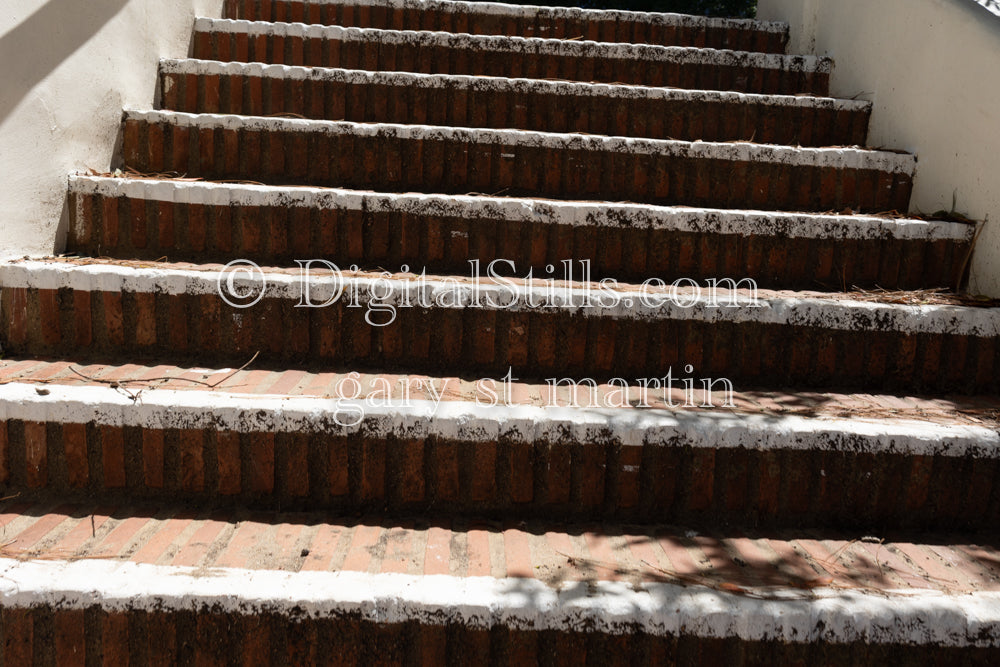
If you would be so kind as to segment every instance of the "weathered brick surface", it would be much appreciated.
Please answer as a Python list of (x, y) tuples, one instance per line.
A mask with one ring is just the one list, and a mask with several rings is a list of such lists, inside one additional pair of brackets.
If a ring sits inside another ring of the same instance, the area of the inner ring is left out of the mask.
[[(236, 432), (169, 421), (157, 428), (54, 421), (38, 414), (0, 422), (0, 484), (23, 504), (2, 509), (8, 557), (111, 558), (196, 567), (259, 567), (262, 553), (285, 569), (534, 577), (554, 563), (573, 580), (585, 567), (608, 579), (624, 579), (630, 561), (667, 564), (637, 575), (645, 582), (673, 572), (683, 585), (767, 585), (811, 587), (823, 572), (845, 589), (936, 588), (952, 594), (995, 588), (997, 555), (987, 547), (864, 543), (850, 537), (901, 529), (989, 530), (1000, 518), (999, 459), (868, 452), (847, 442), (834, 449), (747, 449), (666, 445), (627, 446), (610, 435), (539, 438), (393, 435), (370, 423), (348, 436), (337, 430)], [(109, 360), (164, 362), (239, 366), (258, 353), (255, 370), (236, 373), (255, 393), (325, 395), (338, 375), (273, 370), (385, 369), (528, 379), (693, 376), (753, 385), (949, 392), (1000, 392), (1000, 339), (949, 335), (671, 319), (611, 319), (553, 310), (401, 309), (390, 327), (371, 327), (362, 308), (295, 309), (293, 300), (266, 299), (251, 311), (235, 311), (207, 294), (173, 294), (159, 285), (122, 291), (0, 287), (0, 341), (3, 353)], [(692, 149), (592, 138), (516, 140), (525, 134), (391, 128), (284, 121), (132, 117), (123, 127), (123, 166), (144, 172), (295, 185), (341, 186), (396, 192), (487, 193), (737, 208), (873, 212), (908, 208), (911, 177), (887, 158), (854, 160), (852, 151), (804, 165), (801, 151), (757, 159), (734, 158), (732, 149)], [(198, 204), (74, 193), (70, 248), (94, 255), (208, 262), (243, 256), (274, 265), (309, 256), (394, 269), (405, 263), (434, 272), (466, 274), (468, 260), (512, 259), (522, 271), (590, 259), (596, 278), (755, 277), (763, 286), (922, 287), (952, 282), (967, 242), (821, 239), (755, 234), (744, 236), (553, 224), (537, 219), (502, 225), (488, 218), (368, 208)], [(526, 17), (408, 5), (226, 0), (228, 17), (410, 30), (447, 30), (481, 37), (272, 26), (199, 23), (192, 47), (197, 58), (370, 70), (521, 77), (783, 94), (827, 94), (830, 61), (651, 47), (627, 48), (483, 37), (515, 35), (782, 52), (787, 34), (735, 24), (631, 16), (581, 22), (577, 13), (545, 9)], [(344, 614), (317, 619), (271, 613), (224, 613), (217, 607), (186, 611), (0, 606), (0, 664), (310, 664), (326, 658), (351, 664), (820, 663), (995, 664), (995, 650), (829, 643), (797, 644), (642, 635), (469, 628), (439, 618), (391, 626)], [(811, 145), (864, 143), (868, 109), (820, 102), (768, 104), (718, 96), (668, 98), (637, 90), (620, 99), (516, 82), (447, 82), (440, 90), (357, 74), (255, 75), (215, 64), (198, 75), (165, 71), (160, 93), (169, 110), (258, 116), (293, 114), (319, 119)], [(331, 526), (321, 518), (233, 521), (245, 508), (421, 516), (420, 524)], [(896, 416), (894, 409), (925, 418), (913, 399), (846, 397), (852, 415)], [(695, 526), (739, 525), (741, 536), (725, 541), (697, 533), (665, 534), (662, 522)], [(850, 538), (781, 540), (780, 527), (843, 528)], [(141, 368), (94, 366), (83, 370), (115, 383)], [(141, 509), (114, 510), (135, 500), (189, 509), (152, 515)], [(759, 397), (753, 413), (786, 411), (777, 398)], [(70, 370), (59, 361), (32, 376), (43, 383)], [(53, 509), (60, 500), (87, 502), (86, 512)], [(647, 525), (639, 538), (622, 535), (624, 522)], [(570, 535), (553, 529), (554, 519), (576, 522)], [(542, 531), (512, 522), (544, 520)], [(837, 555), (855, 549), (846, 568)]]
[[(176, 261), (226, 263), (237, 257), (251, 259), (262, 265), (293, 265), (295, 259), (324, 258), (344, 268), (354, 264), (367, 268), (408, 266), (443, 274), (469, 274), (471, 260), (479, 260), (483, 271), (495, 259), (510, 260), (522, 274), (545, 275), (545, 267), (571, 259), (577, 271), (588, 260), (595, 280), (606, 276), (640, 283), (653, 276), (670, 282), (679, 278), (706, 279), (726, 276), (755, 279), (762, 288), (794, 288), (855, 286), (863, 288), (910, 289), (953, 284), (969, 246), (968, 241), (880, 238), (846, 239), (833, 235), (826, 238), (794, 238), (779, 234), (734, 235), (654, 229), (638, 226), (558, 225), (538, 215), (531, 221), (498, 220), (490, 217), (407, 213), (405, 207), (367, 206), (362, 210), (278, 205), (258, 207), (235, 204), (220, 206), (136, 200), (126, 197), (71, 193), (69, 250), (85, 254), (155, 260), (167, 256)], [(118, 211), (132, 209), (137, 204), (146, 209), (142, 222), (146, 243), (138, 247), (129, 229), (115, 235), (115, 244), (108, 244), (104, 230), (117, 224)], [(74, 304), (77, 344), (89, 346), (92, 335), (90, 293), (76, 292)], [(431, 258), (423, 251), (438, 238), (452, 239), (448, 253)], [(236, 221), (233, 235), (204, 235), (199, 229), (222, 226), (224, 220)], [(902, 255), (909, 258), (904, 271), (891, 259)], [(183, 326), (172, 327), (172, 335), (183, 336)], [(169, 224), (172, 234), (164, 239), (164, 224)], [(620, 249), (631, 249), (624, 258)]]
[[(29, 324), (27, 337), (20, 340), (11, 334), (22, 324), (6, 310), (16, 288), (3, 288), (0, 297), (3, 327), (0, 338), (7, 353), (43, 355), (92, 354), (128, 355), (134, 358), (177, 356), (178, 345), (203, 363), (241, 364), (259, 351), (261, 363), (303, 365), (310, 368), (383, 368), (439, 374), (460, 372), (505, 375), (510, 368), (522, 378), (572, 377), (602, 380), (612, 377), (681, 377), (686, 364), (693, 365), (695, 378), (728, 378), (741, 387), (762, 385), (773, 386), (860, 388), (869, 391), (993, 392), (1000, 386), (1000, 338), (942, 334), (910, 334), (895, 330), (851, 330), (789, 324), (717, 322), (656, 318), (614, 320), (607, 317), (590, 317), (561, 308), (528, 311), (400, 307), (389, 326), (371, 326), (366, 307), (351, 308), (346, 297), (326, 308), (294, 308), (298, 300), (265, 298), (249, 311), (224, 307), (207, 311), (202, 304), (215, 296), (93, 292), (92, 320), (97, 323), (91, 346), (81, 347), (70, 333), (76, 325), (73, 310), (74, 290), (64, 288), (48, 298), (45, 290), (27, 290), (28, 312), (36, 312), (46, 298), (57, 306), (55, 333)], [(947, 352), (947, 372), (927, 374), (925, 364), (939, 348)], [(473, 345), (485, 328), (501, 332), (494, 340), (493, 354), (483, 354), (482, 345)], [(171, 336), (171, 312), (187, 324), (182, 338)], [(421, 340), (434, 343), (432, 348), (408, 342)], [(409, 343), (394, 345), (394, 337)]]
[[(623, 200), (657, 204), (788, 210), (876, 212), (907, 209), (913, 180), (906, 171), (885, 171), (875, 162), (861, 169), (841, 169), (821, 161), (795, 164), (784, 158), (739, 159), (733, 152), (695, 152), (684, 144), (660, 151), (631, 149), (621, 140), (590, 138), (569, 135), (557, 142), (534, 141), (512, 133), (491, 136), (474, 130), (441, 132), (404, 129), (389, 125), (375, 134), (347, 124), (318, 124), (307, 129), (292, 125), (256, 126), (252, 120), (241, 121), (232, 127), (208, 126), (191, 135), (191, 150), (185, 154), (161, 148), (161, 138), (188, 124), (185, 118), (167, 116), (157, 121), (128, 117), (124, 137), (124, 165), (143, 173), (173, 172), (214, 180), (247, 180), (278, 184), (331, 186), (388, 191), (415, 191), (453, 194), (496, 193), (564, 199)], [(398, 170), (379, 167), (388, 162), (407, 166)], [(869, 187), (862, 195), (858, 183)]]
[[(516, 519), (609, 520), (630, 522), (794, 527), (805, 526), (865, 530), (896, 528), (949, 529), (987, 529), (1000, 519), (1000, 464), (997, 460), (837, 451), (706, 449), (680, 445), (628, 447), (609, 435), (581, 442), (540, 440), (527, 442), (503, 433), (497, 442), (444, 440), (437, 437), (401, 439), (362, 429), (357, 435), (246, 433), (176, 428), (154, 429), (51, 423), (27, 423), (13, 419), (0, 427), (0, 437), (8, 442), (7, 491), (25, 499), (54, 497), (112, 502), (122, 499), (204, 503), (210, 506), (431, 513), (446, 511), (448, 515)], [(80, 453), (99, 467), (84, 479), (76, 478), (71, 470)], [(32, 449), (45, 450), (47, 466), (35, 468)]]
[[(745, 642), (738, 639), (704, 639), (688, 635), (659, 637), (642, 633), (619, 635), (557, 631), (516, 630), (499, 625), (488, 630), (455, 624), (379, 624), (354, 615), (299, 619), (276, 613), (247, 614), (227, 613), (214, 610), (152, 612), (138, 609), (111, 613), (95, 605), (82, 611), (43, 605), (31, 608), (0, 606), (0, 628), (5, 664), (46, 665), (67, 652), (81, 662), (111, 658), (111, 664), (227, 664), (236, 655), (253, 664), (451, 664), (521, 665), (538, 660), (552, 665), (576, 665), (584, 659), (603, 665), (660, 664), (772, 664), (776, 662), (842, 665), (902, 661), (909, 665), (965, 664), (995, 665), (999, 657), (995, 648), (958, 648), (866, 643), (831, 644), (817, 643)], [(62, 659), (58, 664), (76, 664)], [(54, 631), (57, 644), (48, 634)]]
[(314, 67), (333, 67), (374, 71), (395, 71), (541, 79), (552, 78), (578, 81), (676, 87), (697, 90), (720, 90), (772, 94), (804, 94), (827, 95), (829, 91), (829, 71), (798, 66), (764, 67), (749, 61), (749, 53), (722, 64), (717, 62), (644, 57), (639, 49), (628, 55), (602, 57), (536, 51), (530, 48), (510, 48), (494, 38), (460, 35), (442, 42), (437, 33), (403, 33), (351, 32), (327, 36), (310, 36), (299, 31), (274, 34), (246, 34), (199, 29), (195, 35), (192, 57), (209, 60), (221, 59)]
[(443, 6), (422, 5), (393, 6), (389, 3), (369, 2), (364, 4), (311, 2), (299, 0), (227, 0), (223, 11), (226, 18), (256, 21), (278, 21), (400, 30), (428, 30), (463, 33), (509, 35), (566, 39), (582, 38), (605, 42), (646, 43), (776, 53), (783, 53), (788, 38), (787, 31), (755, 29), (751, 22), (709, 22), (701, 18), (639, 14), (608, 13), (603, 16), (538, 7), (529, 15), (518, 16), (476, 11), (475, 5)]
[[(398, 73), (380, 78), (335, 70), (314, 73), (304, 80), (235, 72), (211, 75), (165, 71), (161, 77), (163, 108), (194, 113), (206, 112), (264, 116), (284, 113), (319, 119), (472, 127), (507, 128), (685, 140), (724, 141), (751, 140), (760, 143), (812, 146), (865, 145), (870, 109), (857, 107), (842, 109), (832, 100), (784, 102), (752, 97), (721, 96), (709, 94), (665, 95), (641, 87), (621, 92), (544, 82), (453, 78), (432, 87), (424, 80)], [(188, 137), (182, 136), (182, 149), (187, 150)], [(262, 94), (243, 94), (245, 90), (259, 90)]]

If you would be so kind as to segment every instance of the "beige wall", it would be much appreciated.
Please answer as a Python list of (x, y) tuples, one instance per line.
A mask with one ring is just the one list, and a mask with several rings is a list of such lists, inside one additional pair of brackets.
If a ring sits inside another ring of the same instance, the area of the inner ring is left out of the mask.
[(0, 0), (0, 257), (61, 251), (65, 229), (64, 206), (68, 173), (93, 168), (105, 172), (110, 166), (123, 107), (148, 108), (154, 101), (157, 59), (167, 56), (180, 57), (187, 55), (195, 15), (220, 16), (222, 0)]
[(759, 0), (758, 18), (789, 21), (791, 28), (790, 52), (823, 54), (836, 59), (831, 92), (840, 97), (858, 96), (874, 101), (869, 146), (909, 150), (917, 154), (918, 162), (912, 208), (925, 213), (952, 209), (954, 196), (956, 210), (977, 220), (990, 219), (976, 246), (970, 291), (1000, 298), (1000, 18), (970, 0)]

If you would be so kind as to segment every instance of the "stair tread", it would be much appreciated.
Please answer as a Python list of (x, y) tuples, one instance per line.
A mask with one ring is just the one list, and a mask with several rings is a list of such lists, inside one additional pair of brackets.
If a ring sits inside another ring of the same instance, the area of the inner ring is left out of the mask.
[(336, 67), (300, 66), (272, 63), (225, 61), (195, 58), (176, 58), (160, 60), (161, 72), (212, 75), (241, 73), (294, 80), (318, 80), (329, 79), (386, 84), (392, 83), (431, 88), (441, 87), (445, 83), (460, 83), (471, 88), (509, 87), (513, 92), (538, 91), (597, 95), (611, 97), (669, 99), (685, 101), (729, 101), (809, 108), (814, 107), (832, 107), (842, 110), (870, 110), (873, 102), (859, 99), (840, 98), (806, 94), (749, 93), (736, 91), (687, 89), (675, 87), (617, 83), (588, 82), (562, 79), (450, 74), (431, 74), (419, 72), (377, 71)]
[[(256, 397), (309, 399), (348, 396), (354, 391), (351, 379), (359, 383), (362, 401), (387, 385), (393, 389), (393, 399), (402, 406), (407, 401), (436, 401), (474, 404), (477, 398), (488, 399), (470, 378), (416, 374), (362, 372), (350, 370), (322, 371), (255, 366), (244, 369), (181, 366), (156, 360), (107, 361), (84, 358), (77, 360), (18, 357), (0, 359), (0, 390), (5, 385), (22, 385), (51, 390), (58, 387), (105, 388), (117, 382), (122, 397), (139, 394), (148, 398), (157, 391), (188, 392), (205, 395), (223, 396), (228, 404), (236, 404), (242, 396), (251, 401)], [(734, 407), (722, 407), (726, 399), (721, 391), (713, 393), (712, 408), (684, 406), (685, 396), (679, 385), (671, 392), (650, 390), (643, 395), (639, 385), (630, 381), (630, 401), (647, 400), (641, 409), (623, 405), (609, 397), (614, 388), (602, 383), (595, 395), (585, 386), (578, 391), (577, 402), (584, 409), (594, 402), (609, 415), (650, 415), (649, 426), (656, 424), (652, 416), (687, 415), (694, 419), (710, 416), (721, 426), (730, 428), (737, 423), (724, 417), (763, 419), (762, 425), (772, 418), (774, 429), (781, 431), (780, 419), (789, 417), (788, 424), (823, 423), (832, 431), (849, 428), (851, 420), (901, 426), (900, 434), (918, 424), (991, 429), (1000, 425), (1000, 396), (926, 396), (739, 388), (732, 393)], [(563, 385), (555, 394), (548, 383), (512, 381), (510, 396), (503, 401), (509, 407), (569, 407), (572, 403), (571, 390)], [(109, 395), (92, 394), (94, 402), (109, 401)], [(78, 392), (72, 398), (83, 401), (86, 395)], [(553, 414), (553, 419), (564, 419), (565, 413)], [(0, 401), (11, 399), (0, 391)], [(984, 447), (994, 447), (987, 437)]]
[[(911, 333), (991, 337), (1000, 335), (1000, 307), (989, 301), (980, 303), (957, 296), (942, 295), (935, 303), (921, 303), (921, 293), (837, 292), (752, 289), (720, 282), (714, 297), (708, 286), (639, 284), (620, 282), (602, 289), (598, 283), (563, 279), (557, 271), (548, 281), (545, 276), (505, 278), (506, 282), (483, 275), (439, 275), (370, 271), (344, 266), (336, 273), (322, 265), (310, 268), (311, 299), (317, 304), (331, 297), (338, 285), (352, 283), (358, 287), (358, 303), (368, 303), (370, 286), (378, 281), (389, 290), (387, 303), (397, 303), (400, 308), (417, 307), (417, 293), (449, 292), (456, 300), (433, 300), (431, 308), (464, 308), (473, 303), (472, 285), (479, 285), (479, 308), (494, 310), (539, 310), (540, 306), (563, 308), (586, 315), (644, 319), (673, 319), (786, 324), (860, 331), (903, 331)], [(131, 290), (164, 294), (219, 294), (219, 276), (226, 267), (222, 264), (124, 260), (100, 258), (54, 257), (0, 262), (0, 278), (8, 288), (97, 291)], [(301, 267), (257, 267), (245, 282), (250, 286), (266, 283), (267, 296), (298, 301), (302, 294)]]
[(448, 138), (505, 145), (541, 148), (586, 150), (597, 149), (627, 153), (726, 160), (759, 161), (773, 161), (785, 164), (840, 169), (882, 169), (892, 173), (912, 176), (916, 165), (916, 157), (906, 152), (853, 146), (811, 147), (735, 142), (717, 142), (606, 136), (574, 133), (514, 129), (474, 128), (392, 123), (370, 123), (230, 114), (192, 113), (164, 110), (126, 110), (125, 122), (165, 123), (194, 128), (251, 129), (260, 131), (315, 132), (371, 137), (390, 137), (400, 140), (430, 140)]
[(644, 20), (663, 24), (705, 27), (732, 27), (782, 33), (787, 31), (788, 24), (783, 22), (736, 18), (710, 17), (672, 12), (653, 12), (618, 9), (602, 9), (567, 6), (543, 6), (539, 5), (491, 2), (467, 2), (452, 0), (365, 0), (358, 2), (339, 0), (310, 0), (309, 5), (371, 6), (376, 7), (417, 9), (424, 10), (440, 10), (457, 13), (468, 13), (473, 12), (501, 16), (537, 16), (570, 17), (583, 19), (610, 18), (621, 20)]
[(627, 216), (628, 226), (689, 232), (746, 235), (772, 235), (787, 238), (835, 237), (872, 240), (886, 238), (970, 241), (975, 231), (975, 227), (966, 223), (903, 216), (832, 212), (826, 213), (708, 208), (692, 206), (668, 206), (609, 201), (548, 199), (540, 197), (511, 197), (474, 194), (395, 193), (325, 187), (222, 182), (180, 178), (73, 174), (69, 178), (70, 192), (145, 199), (156, 201), (210, 205), (233, 205), (264, 206), (277, 203), (284, 206), (310, 206), (375, 209), (398, 206), (410, 213), (419, 214), (424, 211), (470, 218), (481, 215), (506, 220), (536, 220), (543, 216), (558, 224), (623, 227), (622, 216)]
[(595, 57), (628, 57), (677, 62), (704, 63), (738, 66), (755, 66), (773, 69), (789, 67), (799, 70), (830, 74), (834, 62), (830, 57), (809, 55), (792, 55), (688, 46), (666, 46), (585, 40), (458, 33), (418, 30), (392, 30), (371, 28), (313, 25), (297, 23), (254, 21), (200, 17), (195, 22), (195, 33), (242, 33), (254, 36), (292, 36), (327, 39), (340, 39), (347, 37), (388, 41), (392, 43), (416, 43), (420, 46), (470, 44), (478, 48), (505, 51), (524, 52), (529, 50), (543, 54)]
[(903, 594), (929, 590), (954, 595), (1000, 590), (1000, 553), (989, 535), (896, 534), (883, 539), (845, 533), (786, 531), (763, 533), (716, 530), (697, 532), (674, 526), (564, 525), (535, 521), (514, 523), (424, 519), (386, 519), (373, 515), (340, 519), (317, 513), (268, 513), (243, 510), (195, 510), (173, 506), (26, 503), (13, 500), (0, 504), (0, 523), (4, 528), (3, 558), (47, 561), (110, 560), (212, 571), (222, 568), (300, 572), (316, 571), (534, 579), (555, 588), (574, 582), (672, 583), (685, 587), (737, 592), (794, 590), (807, 599), (819, 590)]
[[(484, 127), (715, 141), (734, 141), (815, 146), (864, 144), (872, 104), (867, 102), (800, 95), (775, 95), (511, 77), (434, 74), (261, 64), (189, 59), (161, 61), (162, 108), (181, 111), (293, 116), (322, 119), (367, 122), (421, 123), (467, 127)], [(271, 87), (269, 93), (245, 95), (221, 92), (239, 90)], [(300, 89), (293, 95), (281, 95), (281, 87)]]

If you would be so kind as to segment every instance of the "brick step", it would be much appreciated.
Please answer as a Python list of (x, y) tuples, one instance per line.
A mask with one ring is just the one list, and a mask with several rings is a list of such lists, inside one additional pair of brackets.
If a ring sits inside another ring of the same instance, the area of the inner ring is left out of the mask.
[(242, 0), (226, 0), (223, 17), (254, 21), (288, 22), (397, 30), (426, 31), (566, 39), (584, 39), (603, 42), (641, 43), (668, 46), (688, 46), (774, 53), (783, 53), (788, 40), (788, 25), (783, 23), (674, 14), (592, 9), (530, 6), (477, 2), (391, 0), (337, 0), (331, 1), (273, 0), (261, 2)]
[[(581, 271), (589, 261), (592, 279), (611, 277), (640, 283), (653, 276), (665, 279), (750, 278), (763, 288), (792, 288), (856, 286), (864, 288), (913, 289), (953, 284), (970, 246), (973, 227), (957, 223), (869, 217), (661, 207), (611, 203), (363, 192), (346, 190), (219, 183), (72, 176), (69, 185), (70, 218), (68, 250), (90, 256), (221, 263), (244, 257), (263, 265), (293, 265), (296, 259), (324, 258), (342, 266), (410, 268), (414, 271), (467, 274), (476, 259), (485, 273), (493, 260), (509, 260), (518, 274), (544, 276), (546, 267), (571, 260)], [(510, 274), (510, 265), (501, 262), (495, 269)]]
[(905, 660), (907, 664), (996, 664), (1000, 639), (997, 550), (963, 538), (950, 543), (906, 538), (879, 544), (826, 535), (695, 534), (674, 528), (635, 530), (613, 526), (566, 527), (547, 525), (395, 523), (374, 517), (338, 522), (316, 514), (203, 514), (173, 508), (5, 505), (3, 517), (6, 541), (0, 623), (6, 664), (70, 664), (82, 655), (104, 657), (111, 665), (135, 661), (170, 664), (286, 663), (315, 664), (336, 645), (338, 664), (769, 664), (781, 662), (848, 664)]
[(537, 80), (296, 67), (255, 63), (228, 63), (189, 59), (161, 61), (162, 108), (192, 113), (217, 113), (259, 116), (289, 114), (316, 119), (566, 132), (668, 139), (715, 141), (751, 140), (760, 143), (812, 146), (864, 145), (871, 108), (870, 102), (801, 96), (780, 96)]
[[(852, 387), (876, 390), (990, 392), (1000, 387), (1000, 309), (952, 305), (909, 306), (891, 302), (857, 301), (858, 295), (715, 289), (566, 283), (535, 277), (533, 281), (361, 273), (329, 273), (315, 267), (305, 281), (294, 268), (234, 272), (225, 278), (220, 266), (63, 259), (0, 264), (2, 343), (7, 354), (106, 354), (119, 357), (195, 358), (200, 363), (242, 363), (259, 351), (264, 364), (293, 364), (310, 368), (349, 367), (505, 376), (511, 368), (517, 377), (542, 379), (553, 376), (587, 378), (684, 376), (716, 381), (726, 377), (738, 386)], [(297, 307), (308, 296), (312, 305), (332, 304), (321, 308)], [(245, 306), (239, 309), (222, 302), (220, 284), (230, 302)]]
[(558, 79), (774, 94), (828, 94), (832, 61), (826, 58), (669, 46), (656, 46), (548, 39), (351, 28), (285, 23), (272, 23), (200, 18), (196, 22), (192, 57), (207, 60), (253, 62), (369, 70), (421, 72), (431, 74), (482, 75), (513, 78)]
[(386, 511), (399, 515), (524, 519), (605, 520), (709, 526), (828, 527), (869, 532), (894, 529), (991, 529), (1000, 517), (998, 398), (934, 400), (868, 396), (802, 395), (745, 392), (734, 395), (729, 408), (723, 391), (708, 397), (681, 387), (644, 390), (634, 378), (627, 394), (609, 385), (575, 392), (566, 385), (485, 382), (445, 377), (250, 371), (18, 359), (0, 368), (0, 480), (7, 495), (23, 500), (152, 501), (204, 506), (305, 509), (341, 512)]
[(272, 184), (331, 186), (392, 192), (409, 191), (460, 194), (480, 193), (572, 199), (622, 200), (655, 204), (790, 210), (877, 212), (908, 209), (915, 161), (913, 155), (853, 148), (803, 148), (742, 143), (688, 142), (505, 130), (490, 130), (185, 113), (164, 111), (128, 111), (124, 117), (124, 166), (143, 173), (173, 172), (213, 180), (247, 180)]

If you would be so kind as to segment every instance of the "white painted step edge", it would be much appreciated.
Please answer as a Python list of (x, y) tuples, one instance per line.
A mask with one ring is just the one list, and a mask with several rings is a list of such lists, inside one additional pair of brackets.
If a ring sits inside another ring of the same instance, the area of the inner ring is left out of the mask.
[(788, 23), (756, 20), (712, 17), (673, 13), (647, 12), (607, 9), (588, 9), (573, 7), (538, 6), (527, 4), (520, 5), (490, 2), (467, 2), (446, 0), (308, 0), (308, 4), (385, 7), (390, 8), (415, 8), (423, 10), (435, 10), (453, 13), (472, 13), (516, 17), (526, 16), (567, 17), (585, 20), (606, 19), (667, 25), (725, 28), (736, 28), (768, 32), (788, 32)]
[(327, 273), (317, 264), (305, 281), (300, 274), (261, 269), (225, 274), (217, 267), (127, 266), (95, 260), (67, 261), (28, 260), (0, 263), (0, 286), (16, 288), (202, 295), (219, 295), (220, 285), (231, 279), (237, 294), (262, 294), (264, 298), (292, 300), (300, 304), (306, 284), (313, 305), (355, 294), (357, 307), (418, 308), (422, 302), (436, 308), (507, 310), (515, 312), (535, 312), (561, 308), (579, 316), (652, 321), (685, 320), (713, 323), (756, 323), (841, 330), (992, 337), (1000, 335), (1000, 309), (948, 305), (912, 305), (857, 301), (810, 295), (792, 296), (792, 291), (754, 299), (745, 288), (730, 295), (723, 282), (714, 296), (707, 287), (696, 290), (682, 284), (677, 289), (604, 284), (546, 281), (536, 277), (532, 285), (505, 279), (490, 280), (485, 277), (474, 283), (469, 276), (398, 277), (388, 273)]
[(916, 166), (916, 157), (910, 154), (845, 147), (813, 148), (757, 144), (746, 142), (714, 142), (666, 140), (503, 129), (460, 128), (386, 123), (368, 123), (220, 114), (194, 114), (172, 111), (126, 110), (124, 120), (205, 129), (214, 129), (325, 133), (330, 135), (373, 136), (391, 137), (400, 140), (450, 140), (469, 143), (485, 143), (507, 146), (575, 150), (601, 150), (611, 152), (747, 162), (771, 162), (791, 165), (825, 168), (879, 170), (912, 176)]
[(892, 592), (885, 594), (838, 590), (771, 591), (771, 599), (758, 599), (702, 588), (652, 582), (636, 588), (625, 582), (566, 582), (557, 590), (533, 579), (335, 572), (293, 572), (221, 568), (201, 569), (101, 560), (60, 561), (0, 559), (0, 604), (6, 607), (49, 605), (58, 609), (84, 609), (95, 605), (109, 611), (158, 610), (253, 614), (267, 611), (321, 619), (354, 613), (376, 623), (418, 622), (435, 625), (455, 623), (478, 628), (500, 626), (534, 630), (579, 631), (624, 634), (639, 630), (658, 636), (692, 635), (705, 638), (737, 638), (748, 641), (761, 641), (896, 644), (948, 646), (997, 646), (1000, 641), (1000, 593), (988, 592), (959, 596), (923, 591)]
[(467, 47), (496, 52), (523, 52), (544, 55), (617, 59), (760, 68), (807, 72), (831, 73), (834, 62), (829, 58), (810, 55), (785, 55), (691, 47), (619, 43), (493, 35), (476, 35), (431, 31), (389, 30), (276, 22), (266, 22), (208, 18), (197, 18), (194, 31), (204, 33), (241, 33), (251, 36), (299, 37), (309, 39), (373, 41), (389, 44), (418, 44), (422, 46)]
[[(738, 449), (758, 451), (832, 451), (854, 454), (963, 457), (992, 460), (1000, 456), (1000, 434), (991, 428), (959, 424), (937, 424), (919, 420), (756, 415), (731, 412), (722, 408), (674, 411), (658, 409), (575, 407), (567, 405), (568, 398), (547, 406), (505, 405), (502, 398), (493, 406), (484, 390), (477, 393), (482, 403), (468, 401), (365, 398), (352, 399), (354, 385), (349, 382), (342, 388), (344, 396), (320, 397), (236, 393), (232, 391), (145, 389), (138, 400), (109, 387), (47, 384), (48, 395), (37, 394), (37, 384), (14, 382), (0, 386), (0, 421), (10, 420), (165, 429), (218, 429), (244, 433), (325, 433), (336, 437), (362, 432), (370, 436), (445, 439), (466, 442), (496, 442), (499, 437), (525, 443), (559, 441), (567, 437), (578, 442), (598, 442), (612, 439), (626, 447), (690, 447), (702, 449)], [(436, 396), (443, 396), (458, 379), (421, 378), (421, 382), (434, 382)], [(585, 388), (578, 398), (584, 406), (590, 398)], [(127, 385), (133, 393), (145, 386), (139, 382)], [(499, 395), (503, 385), (491, 385)], [(631, 386), (637, 386), (635, 379), (626, 379)]]
[(875, 240), (885, 239), (970, 242), (975, 230), (974, 226), (955, 222), (884, 218), (859, 215), (839, 215), (657, 206), (595, 201), (569, 201), (457, 195), (379, 193), (331, 188), (269, 186), (260, 185), (100, 177), (87, 175), (72, 175), (69, 179), (69, 193), (114, 198), (123, 197), (181, 204), (216, 206), (284, 206), (375, 212), (402, 211), (414, 215), (447, 216), (469, 220), (477, 218), (515, 222), (544, 222), (558, 225), (640, 229), (742, 236), (770, 236), (784, 238)]
[(286, 80), (334, 81), (359, 85), (384, 85), (418, 87), (432, 89), (452, 87), (486, 90), (512, 90), (532, 93), (634, 99), (672, 100), (690, 102), (708, 102), (785, 107), (833, 109), (848, 111), (869, 111), (873, 105), (869, 101), (802, 95), (755, 94), (727, 91), (719, 91), (538, 79), (398, 72), (378, 72), (337, 68), (304, 67), (278, 64), (227, 62), (189, 58), (185, 59), (161, 59), (160, 73), (204, 76), (221, 75), (237, 75)]

